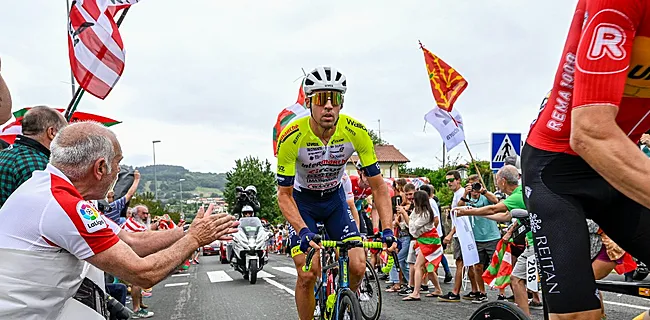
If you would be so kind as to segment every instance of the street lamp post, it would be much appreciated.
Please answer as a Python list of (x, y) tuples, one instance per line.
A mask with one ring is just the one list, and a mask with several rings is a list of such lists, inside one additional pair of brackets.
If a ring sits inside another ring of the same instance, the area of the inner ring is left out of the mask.
[(154, 140), (152, 141), (153, 149), (153, 155), (154, 173), (154, 184), (155, 200), (158, 200), (158, 195), (157, 178), (156, 167), (155, 148), (155, 144), (162, 142), (159, 140)]
[(182, 190), (182, 181), (185, 181), (185, 179), (179, 179), (180, 189), (180, 211), (181, 217), (185, 218), (184, 217), (183, 210)]

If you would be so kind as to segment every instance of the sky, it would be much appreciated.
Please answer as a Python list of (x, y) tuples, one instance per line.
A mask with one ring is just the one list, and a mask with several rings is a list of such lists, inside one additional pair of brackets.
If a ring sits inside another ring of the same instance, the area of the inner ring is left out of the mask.
[[(120, 29), (126, 50), (126, 63), (123, 76), (105, 101), (85, 94), (77, 110), (100, 114), (124, 122), (112, 128), (120, 140), (124, 155), (123, 164), (141, 166), (153, 164), (152, 140), (162, 140), (156, 146), (156, 164), (182, 165), (192, 171), (224, 172), (232, 169), (236, 160), (250, 155), (276, 164), (272, 147), (272, 128), (280, 111), (296, 101), (301, 73), (322, 65), (333, 65), (347, 76), (348, 89), (342, 113), (351, 115), (375, 131), (381, 130), (382, 138), (395, 146), (410, 160), (409, 167), (440, 167), (442, 154), (442, 139), (433, 127), (424, 123), (424, 115), (435, 106), (419, 41), (462, 74), (470, 84), (454, 105), (463, 116), (466, 140), (475, 158), (489, 161), (491, 132), (526, 133), (552, 83), (559, 62), (576, 1), (452, 0), (427, 1), (349, 0), (318, 1), (280, 0), (268, 1), (142, 0), (131, 8)], [(11, 91), (15, 109), (38, 105), (65, 108), (71, 99), (65, 0), (12, 1), (11, 10), (0, 10), (0, 56), (3, 76)], [(463, 144), (449, 152), (451, 158), (471, 159)]]

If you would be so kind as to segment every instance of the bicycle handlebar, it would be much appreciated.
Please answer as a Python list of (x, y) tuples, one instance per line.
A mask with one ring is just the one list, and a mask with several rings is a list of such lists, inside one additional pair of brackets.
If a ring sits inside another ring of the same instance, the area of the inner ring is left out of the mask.
[[(318, 234), (313, 240), (316, 244), (320, 244), (326, 248), (337, 248), (341, 247), (350, 248), (354, 248), (359, 247), (377, 249), (383, 249), (383, 242), (373, 242), (351, 241), (346, 241), (348, 242), (341, 241), (321, 240)], [(316, 252), (315, 248), (310, 248), (307, 254), (306, 261), (305, 265), (301, 268), (303, 272), (308, 272), (311, 268), (312, 261), (313, 257)]]

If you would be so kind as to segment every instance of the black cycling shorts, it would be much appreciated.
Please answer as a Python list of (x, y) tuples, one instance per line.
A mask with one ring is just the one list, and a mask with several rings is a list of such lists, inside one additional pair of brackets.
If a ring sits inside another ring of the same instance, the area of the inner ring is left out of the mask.
[[(303, 192), (296, 190), (292, 192), (299, 211), (303, 220), (311, 232), (318, 233), (317, 223), (322, 222), (330, 239), (338, 241), (343, 240), (361, 240), (358, 228), (346, 201), (345, 191), (341, 185), (338, 191), (322, 197), (313, 195), (308, 192)], [(289, 229), (289, 245), (292, 257), (302, 253), (299, 248), (301, 240), (298, 234), (301, 230), (294, 230), (291, 226)]]
[(650, 262), (650, 210), (630, 199), (616, 190), (587, 164), (582, 158), (562, 153), (544, 151), (525, 144), (522, 154), (524, 197), (531, 219), (531, 228), (534, 234), (534, 243), (542, 280), (542, 286), (545, 302), (550, 313), (570, 313), (598, 309), (600, 305), (599, 297), (591, 264), (589, 235), (586, 222), (587, 218), (594, 220), (612, 240), (633, 256), (647, 263)]

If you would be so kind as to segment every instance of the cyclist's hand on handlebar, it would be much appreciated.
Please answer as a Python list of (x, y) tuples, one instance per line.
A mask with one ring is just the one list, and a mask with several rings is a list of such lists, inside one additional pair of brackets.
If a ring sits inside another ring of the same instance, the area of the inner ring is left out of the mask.
[(382, 242), (386, 244), (388, 252), (392, 252), (396, 250), (394, 249), (397, 249), (397, 242), (391, 229), (385, 229), (382, 233)]
[(307, 227), (305, 227), (299, 231), (299, 236), (301, 240), (300, 249), (304, 254), (308, 251), (309, 247), (313, 248), (317, 250), (322, 248), (317, 243), (313, 241), (314, 239), (317, 235), (309, 230)]

